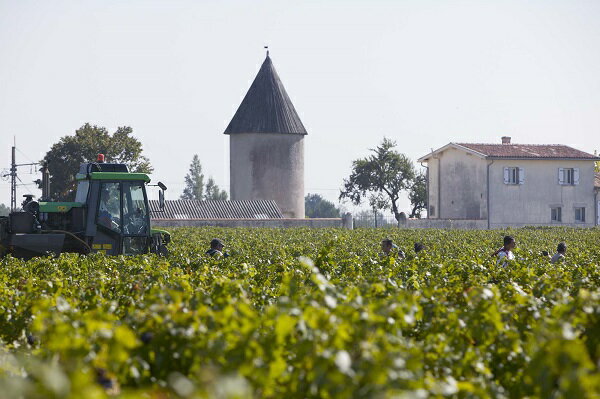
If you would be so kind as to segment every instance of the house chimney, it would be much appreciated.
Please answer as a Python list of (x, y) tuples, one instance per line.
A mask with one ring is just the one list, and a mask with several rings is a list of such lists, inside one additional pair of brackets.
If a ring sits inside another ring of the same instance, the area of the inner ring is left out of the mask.
[(509, 136), (504, 136), (500, 139), (502, 139), (502, 144), (511, 144), (511, 137)]

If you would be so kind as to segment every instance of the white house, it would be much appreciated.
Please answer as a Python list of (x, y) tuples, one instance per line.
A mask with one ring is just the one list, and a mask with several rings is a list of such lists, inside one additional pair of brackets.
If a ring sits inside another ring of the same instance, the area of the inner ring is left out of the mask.
[(502, 137), (502, 144), (449, 143), (418, 160), (427, 165), (428, 219), (461, 219), (487, 221), (487, 228), (511, 226), (558, 225), (587, 227), (600, 224), (600, 187), (596, 187), (594, 165), (600, 158), (565, 145), (511, 144), (511, 137)]

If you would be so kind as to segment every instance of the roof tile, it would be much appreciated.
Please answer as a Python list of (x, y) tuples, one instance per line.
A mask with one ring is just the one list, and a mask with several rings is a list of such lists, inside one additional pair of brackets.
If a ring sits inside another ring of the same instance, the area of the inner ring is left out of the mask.
[(573, 159), (587, 159), (592, 160), (597, 158), (595, 155), (584, 152), (565, 145), (551, 144), (492, 144), (470, 143), (453, 143), (455, 144), (475, 151), (489, 157), (500, 158), (530, 158), (535, 159), (539, 158), (560, 159), (564, 158)]

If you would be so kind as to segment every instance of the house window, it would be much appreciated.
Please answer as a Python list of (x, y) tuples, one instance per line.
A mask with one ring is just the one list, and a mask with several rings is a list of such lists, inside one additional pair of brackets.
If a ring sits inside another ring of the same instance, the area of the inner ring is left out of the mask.
[(569, 185), (573, 185), (574, 183), (574, 171), (572, 168), (568, 168), (564, 170), (565, 182), (565, 184)]
[(559, 168), (559, 184), (564, 185), (579, 185), (579, 168)]
[(504, 167), (504, 183), (510, 185), (514, 185), (523, 184), (525, 175), (523, 168), (515, 167)]
[(551, 221), (554, 222), (562, 222), (561, 207), (554, 207), (552, 208), (551, 209)]
[(576, 207), (575, 210), (575, 221), (578, 222), (585, 222), (585, 207)]

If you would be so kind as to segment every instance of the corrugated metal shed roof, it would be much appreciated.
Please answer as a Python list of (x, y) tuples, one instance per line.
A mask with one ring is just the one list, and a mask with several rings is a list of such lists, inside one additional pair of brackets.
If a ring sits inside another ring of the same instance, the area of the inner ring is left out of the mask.
[(273, 65), (271, 58), (267, 55), (256, 77), (234, 116), (225, 130), (224, 134), (251, 133), (268, 133), (307, 134), (307, 133)]
[(152, 218), (159, 219), (273, 219), (284, 218), (275, 201), (271, 200), (253, 200), (223, 201), (211, 200), (207, 201), (189, 200), (165, 200), (165, 212), (159, 212), (159, 200), (150, 200), (149, 202), (152, 213)]

